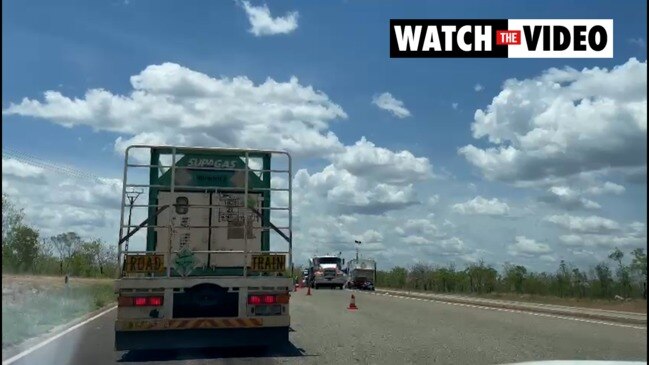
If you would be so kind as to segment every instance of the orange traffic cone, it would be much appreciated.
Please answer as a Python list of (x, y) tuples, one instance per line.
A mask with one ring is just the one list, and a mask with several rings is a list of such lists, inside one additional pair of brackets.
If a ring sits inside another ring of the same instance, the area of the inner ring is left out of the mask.
[(355, 303), (355, 297), (352, 293), (350, 303), (348, 309), (349, 310), (357, 310), (358, 308)]
[(308, 287), (307, 294), (305, 295), (310, 296), (311, 294), (311, 289), (310, 291), (311, 287), (309, 285)]

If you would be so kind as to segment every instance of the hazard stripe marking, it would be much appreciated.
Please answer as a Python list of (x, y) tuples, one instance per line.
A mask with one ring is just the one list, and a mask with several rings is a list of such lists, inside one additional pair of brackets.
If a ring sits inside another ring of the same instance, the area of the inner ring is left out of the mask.
[(188, 329), (197, 328), (201, 329), (216, 328), (229, 328), (258, 327), (263, 326), (263, 319), (259, 318), (241, 318), (223, 319), (204, 318), (188, 320), (184, 319), (170, 320), (151, 320), (129, 321), (127, 320), (117, 321), (117, 326), (118, 330), (126, 331), (135, 330), (152, 330), (175, 329)]

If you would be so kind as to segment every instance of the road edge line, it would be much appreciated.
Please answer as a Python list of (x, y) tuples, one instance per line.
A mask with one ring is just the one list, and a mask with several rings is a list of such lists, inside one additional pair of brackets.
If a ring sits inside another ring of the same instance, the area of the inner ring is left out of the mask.
[(84, 325), (100, 317), (117, 308), (117, 305), (113, 305), (97, 314), (78, 323), (62, 331), (23, 351), (7, 359), (2, 361), (2, 365), (8, 365), (20, 359), (42, 347), (71, 332)]

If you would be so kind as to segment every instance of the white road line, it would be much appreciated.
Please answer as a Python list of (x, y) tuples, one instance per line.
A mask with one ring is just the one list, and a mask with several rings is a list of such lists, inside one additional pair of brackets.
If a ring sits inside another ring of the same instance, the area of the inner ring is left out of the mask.
[[(432, 299), (417, 298), (421, 300), (451, 305), (475, 308), (486, 310), (492, 310), (515, 313), (519, 313), (537, 316), (569, 320), (597, 324), (628, 328), (644, 330), (647, 330), (647, 327), (638, 326), (609, 322), (586, 319), (542, 313), (521, 310), (498, 308), (481, 305), (476, 305), (461, 303), (456, 303)], [(388, 294), (382, 294), (395, 298), (414, 298), (410, 297)]]
[(35, 345), (28, 349), (2, 362), (2, 365), (8, 365), (22, 358), (36, 350), (71, 332), (80, 327), (102, 316), (115, 309), (116, 305), (90, 318), (85, 320), (46, 340), (40, 343)]

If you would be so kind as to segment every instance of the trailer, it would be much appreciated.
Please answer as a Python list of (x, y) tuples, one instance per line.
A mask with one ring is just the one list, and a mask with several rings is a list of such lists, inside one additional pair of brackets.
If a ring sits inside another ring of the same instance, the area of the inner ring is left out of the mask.
[(360, 259), (356, 258), (349, 261), (347, 266), (347, 270), (349, 278), (346, 284), (347, 289), (373, 290), (376, 282), (376, 261), (369, 259)]
[[(274, 346), (288, 342), (290, 321), (289, 307), (290, 293), (293, 289), (292, 236), (291, 157), (286, 151), (135, 145), (127, 148), (125, 154), (118, 256), (120, 272), (115, 284), (118, 303), (115, 325), (115, 350), (130, 350), (254, 346)], [(271, 192), (287, 194), (284, 206), (271, 206)], [(135, 188), (149, 199), (143, 204), (136, 204), (128, 196)], [(271, 222), (271, 211), (282, 211), (286, 223), (278, 226)], [(139, 208), (145, 220), (138, 224), (131, 224), (131, 213)], [(287, 249), (270, 251), (272, 246), (283, 244)], [(148, 156), (148, 163), (141, 163), (143, 156)]]

